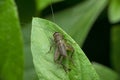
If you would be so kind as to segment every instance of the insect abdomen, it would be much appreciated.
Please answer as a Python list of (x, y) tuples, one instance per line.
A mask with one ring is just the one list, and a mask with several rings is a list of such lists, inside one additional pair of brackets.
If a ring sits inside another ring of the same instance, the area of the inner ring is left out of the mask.
[(64, 44), (60, 44), (58, 47), (58, 49), (62, 56), (66, 57), (67, 55), (66, 49)]

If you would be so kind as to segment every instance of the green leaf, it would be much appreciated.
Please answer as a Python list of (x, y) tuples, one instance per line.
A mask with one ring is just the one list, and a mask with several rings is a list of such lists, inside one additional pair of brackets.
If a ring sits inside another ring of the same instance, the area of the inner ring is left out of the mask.
[[(31, 42), (31, 47), (33, 58), (33, 60), (37, 74), (39, 78), (39, 80), (99, 80), (99, 78), (96, 72), (82, 50), (80, 48), (74, 40), (55, 24), (47, 20), (38, 18), (33, 18), (32, 25)], [(50, 51), (50, 46), (54, 43), (53, 40), (53, 33), (56, 32), (60, 32), (64, 37), (64, 38), (68, 44), (72, 45), (72, 46), (74, 49), (74, 53), (72, 57), (73, 63), (71, 63), (71, 62), (68, 58), (63, 61), (65, 61), (64, 65), (70, 68), (72, 70), (67, 73), (64, 70), (60, 64), (55, 63), (53, 59), (54, 59), (54, 54), (56, 47), (55, 47), (48, 53), (49, 49)]]
[(111, 23), (116, 23), (120, 21), (120, 0), (110, 0), (109, 8), (108, 9), (108, 13), (109, 19)]
[[(107, 4), (107, 0), (88, 0), (86, 1), (68, 9), (66, 9), (60, 12), (56, 13), (55, 14), (55, 23), (56, 23), (70, 35), (71, 35), (74, 40), (81, 46), (82, 46), (88, 33), (96, 19), (99, 15), (103, 9), (104, 9)], [(53, 20), (52, 16), (47, 18), (51, 20), (52, 18)]]
[(19, 23), (18, 16), (16, 8), (14, 1), (15, 0), (0, 0), (0, 80), (22, 80), (23, 78), (23, 44), (21, 34), (20, 27)]
[(102, 65), (97, 63), (93, 63), (93, 65), (96, 71), (99, 75), (101, 80), (119, 80), (119, 75), (114, 71)]
[(120, 25), (115, 25), (117, 26), (113, 26), (111, 29), (111, 58), (112, 64), (116, 71), (119, 72), (120, 72), (120, 62), (119, 64), (120, 58)]
[(64, 0), (36, 0), (36, 7), (38, 12), (41, 11), (49, 5), (53, 3), (62, 1)]

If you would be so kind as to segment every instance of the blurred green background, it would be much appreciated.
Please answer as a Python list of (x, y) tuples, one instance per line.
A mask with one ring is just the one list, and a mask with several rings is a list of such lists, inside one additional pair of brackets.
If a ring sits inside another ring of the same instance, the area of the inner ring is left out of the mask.
[[(64, 0), (66, 1), (58, 0), (0, 0), (0, 53), (0, 80), (38, 80), (35, 71), (32, 60), (32, 57), (30, 47), (31, 22), (33, 17), (39, 17), (47, 19), (52, 21), (59, 25), (64, 30), (77, 42), (86, 54), (90, 61), (92, 62), (96, 62), (104, 65), (108, 67), (114, 71), (119, 74), (120, 70), (120, 62), (119, 64), (120, 56), (120, 5), (120, 1), (118, 0)], [(52, 6), (54, 13), (55, 20), (54, 22), (52, 12), (51, 10), (51, 6)], [(106, 69), (101, 67), (99, 71)], [(107, 75), (109, 76), (109, 72)], [(115, 79), (110, 79), (113, 80)]]

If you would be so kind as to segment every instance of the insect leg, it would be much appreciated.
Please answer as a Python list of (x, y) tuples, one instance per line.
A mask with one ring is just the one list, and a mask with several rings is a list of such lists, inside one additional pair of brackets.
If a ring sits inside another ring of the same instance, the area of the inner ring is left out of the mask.
[[(57, 48), (54, 55), (54, 61), (62, 65), (62, 66), (65, 71), (66, 72), (71, 70), (65, 66), (62, 62), (64, 57), (60, 55), (58, 48)], [(58, 60), (59, 60), (59, 61), (58, 62)]]
[(69, 51), (71, 51), (71, 54), (68, 56), (73, 65), (74, 65), (74, 63), (72, 59), (72, 58), (74, 51), (73, 47), (67, 44), (66, 46), (66, 50)]
[(50, 51), (51, 51), (53, 46), (55, 45), (53, 44), (52, 44), (49, 49), (48, 53), (50, 53)]
[(61, 64), (65, 72), (67, 72), (71, 70), (71, 69), (67, 67), (62, 63)]
[(61, 65), (62, 63), (62, 61), (64, 57), (62, 56), (61, 55), (59, 62)]
[(72, 58), (74, 51), (73, 47), (67, 44), (66, 46), (66, 50), (69, 51), (71, 51), (71, 53), (70, 57)]
[(62, 63), (62, 61), (64, 57), (65, 56), (60, 56), (60, 59), (59, 64), (61, 64), (65, 72), (67, 72), (71, 70), (71, 69), (66, 66)]

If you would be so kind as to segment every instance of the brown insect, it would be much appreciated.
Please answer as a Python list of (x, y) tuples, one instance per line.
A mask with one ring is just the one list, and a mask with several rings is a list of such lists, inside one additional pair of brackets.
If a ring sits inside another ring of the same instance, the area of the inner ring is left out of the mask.
[[(74, 52), (73, 47), (69, 46), (71, 45), (66, 44), (64, 40), (62, 35), (58, 32), (55, 32), (53, 35), (56, 46), (57, 47), (54, 54), (54, 61), (62, 65), (64, 69), (65, 67), (62, 63), (63, 59), (67, 57), (69, 57), (71, 61), (72, 55), (70, 56), (68, 56), (67, 51), (71, 51), (73, 55), (73, 50)], [(66, 72), (66, 69), (65, 70)]]

